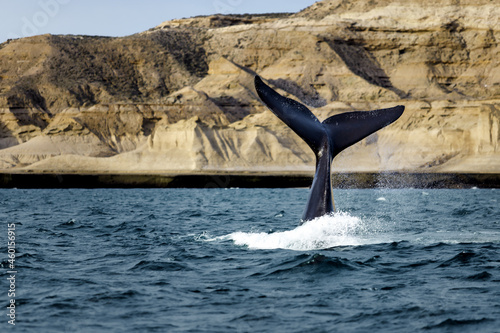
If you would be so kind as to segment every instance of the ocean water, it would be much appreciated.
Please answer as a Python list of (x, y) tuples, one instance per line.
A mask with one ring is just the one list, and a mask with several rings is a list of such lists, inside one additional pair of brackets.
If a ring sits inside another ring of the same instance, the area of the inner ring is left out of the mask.
[[(1, 189), (0, 194), (2, 273), (0, 292), (4, 311), (0, 331), (34, 332), (500, 332), (500, 191), (491, 189), (450, 190), (406, 189), (334, 190), (338, 213), (297, 226), (308, 195), (308, 189), (97, 189), (29, 190)], [(15, 227), (15, 259), (9, 262), (7, 241), (8, 227)], [(15, 329), (9, 321), (9, 303), (15, 301)], [(11, 271), (14, 275), (15, 296), (9, 295)]]

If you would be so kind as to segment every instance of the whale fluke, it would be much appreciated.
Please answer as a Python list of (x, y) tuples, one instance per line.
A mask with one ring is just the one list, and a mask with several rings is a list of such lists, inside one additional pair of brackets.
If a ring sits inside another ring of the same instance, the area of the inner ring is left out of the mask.
[(335, 211), (331, 186), (331, 165), (333, 158), (343, 150), (382, 128), (396, 121), (402, 114), (405, 107), (400, 105), (391, 108), (369, 111), (355, 111), (332, 116), (321, 122), (317, 118), (307, 107), (296, 101), (282, 96), (263, 82), (260, 76), (255, 76), (255, 88), (259, 97), (268, 108), (308, 144), (315, 154), (316, 158), (316, 170), (307, 205), (302, 218), (302, 223)]

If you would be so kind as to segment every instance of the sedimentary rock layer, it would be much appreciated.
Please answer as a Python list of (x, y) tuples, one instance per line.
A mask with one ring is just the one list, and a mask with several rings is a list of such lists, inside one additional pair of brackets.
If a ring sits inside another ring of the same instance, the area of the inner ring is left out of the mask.
[(402, 104), (406, 106), (405, 114), (395, 123), (343, 152), (336, 160), (333, 170), (362, 172), (395, 171), (428, 172), (500, 172), (500, 46), (500, 8), (495, 1), (390, 1), (352, 1), (333, 0), (320, 2), (296, 14), (200, 17), (166, 22), (148, 31), (121, 38), (46, 35), (9, 41), (0, 45), (0, 169), (9, 172), (209, 172), (225, 171), (312, 172), (315, 158), (307, 146), (260, 103), (253, 88), (253, 76), (258, 73), (280, 92), (307, 105), (322, 119), (340, 112), (381, 108)]

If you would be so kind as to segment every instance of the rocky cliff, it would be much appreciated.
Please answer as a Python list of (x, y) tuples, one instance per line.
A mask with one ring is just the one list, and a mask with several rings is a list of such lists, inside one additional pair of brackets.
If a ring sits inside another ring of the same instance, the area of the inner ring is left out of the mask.
[(333, 171), (500, 172), (500, 46), (500, 8), (495, 0), (429, 0), (409, 1), (383, 0), (362, 1), (330, 0), (319, 2), (297, 14), (218, 16), (200, 17), (166, 22), (148, 31), (121, 38), (45, 35), (9, 41), (0, 45), (0, 169), (6, 172), (113, 172), (124, 173), (249, 171), (307, 173), (314, 169), (314, 157), (307, 146), (260, 103), (253, 88), (253, 77), (257, 73), (280, 92), (309, 106), (320, 119), (345, 111), (374, 109), (402, 104), (406, 106), (405, 114), (398, 121), (343, 152), (335, 161)]

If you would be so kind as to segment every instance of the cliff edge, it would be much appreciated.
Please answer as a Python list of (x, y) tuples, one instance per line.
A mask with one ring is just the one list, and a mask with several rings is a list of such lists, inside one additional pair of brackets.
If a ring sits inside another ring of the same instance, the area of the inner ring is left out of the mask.
[(341, 112), (382, 108), (402, 104), (406, 106), (405, 114), (394, 124), (372, 135), (339, 155), (333, 167), (334, 171), (375, 172), (384, 171), (500, 173), (500, 29), (500, 8), (494, 0), (355, 1), (331, 0), (319, 2), (296, 14), (248, 15), (219, 15), (169, 21), (147, 31), (121, 38), (57, 35), (43, 35), (0, 43), (0, 169), (4, 172), (112, 172), (116, 173), (277, 172), (311, 173), (314, 169), (314, 156), (307, 146), (260, 103), (253, 87), (253, 77), (257, 73), (282, 94), (308, 105), (320, 120)]

